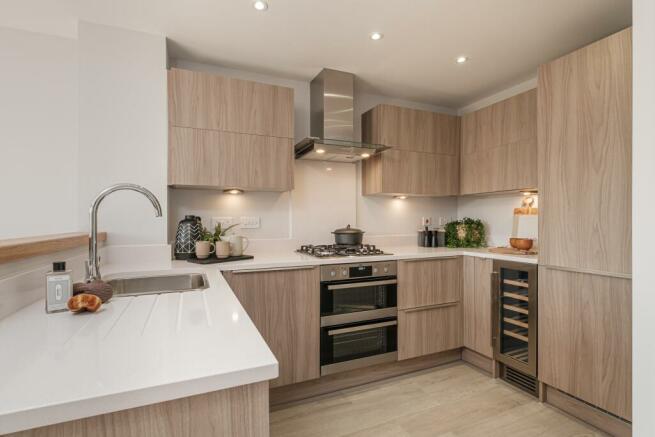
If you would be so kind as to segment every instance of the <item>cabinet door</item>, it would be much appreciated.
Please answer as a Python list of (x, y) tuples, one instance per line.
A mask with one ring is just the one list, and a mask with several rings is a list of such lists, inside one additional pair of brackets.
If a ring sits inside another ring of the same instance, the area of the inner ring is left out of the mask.
[(626, 279), (557, 270), (539, 267), (539, 294), (538, 367), (539, 379), (545, 383), (628, 420), (631, 418), (631, 382), (632, 378), (631, 343), (631, 281)]
[(489, 358), (493, 358), (493, 348), (491, 344), (492, 330), (491, 324), (492, 310), (491, 287), (491, 274), (493, 270), (493, 260), (465, 256), (463, 260), (463, 340), (464, 346)]
[(403, 360), (462, 347), (462, 312), (461, 303), (456, 302), (433, 307), (424, 307), (398, 311), (398, 359)]
[(461, 301), (462, 289), (462, 257), (451, 257), (453, 258), (398, 261), (398, 309), (407, 309), (425, 306), (456, 302)]
[(362, 174), (364, 195), (379, 194), (409, 194), (429, 196), (446, 196), (457, 195), (459, 190), (459, 156), (449, 155), (441, 155), (426, 153), (391, 149), (363, 161)]
[(182, 69), (170, 69), (168, 83), (169, 101), (169, 125), (174, 126), (216, 130), (247, 134), (290, 138), (294, 138), (294, 94), (291, 88), (277, 86)]
[(631, 273), (631, 170), (632, 124), (631, 103), (632, 77), (631, 30), (627, 29), (540, 67), (538, 83), (539, 210), (540, 264), (623, 274)]
[(224, 275), (235, 294), (279, 362), (279, 377), (270, 383), (270, 387), (277, 387), (320, 377), (320, 307), (319, 272), (318, 268), (275, 271), (249, 272), (226, 272)]
[(537, 90), (530, 90), (480, 110), (466, 114), (462, 118), (461, 194), (468, 194), (518, 190), (537, 187)]
[(293, 189), (293, 147), (291, 139), (206, 130), (172, 127), (169, 130), (169, 185), (223, 188), (233, 187), (250, 190), (269, 191), (287, 191)]

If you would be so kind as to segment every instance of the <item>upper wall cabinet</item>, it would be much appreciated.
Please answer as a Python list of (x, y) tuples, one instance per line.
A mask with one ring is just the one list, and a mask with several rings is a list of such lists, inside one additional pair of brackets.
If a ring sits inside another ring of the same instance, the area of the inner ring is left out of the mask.
[(460, 194), (471, 194), (512, 191), (537, 187), (537, 90), (533, 89), (479, 110), (463, 115), (461, 121), (462, 143)]
[(168, 89), (169, 93), (169, 122), (171, 126), (216, 130), (237, 133), (287, 138), (294, 138), (294, 89), (193, 71), (177, 69), (171, 69), (169, 73)]
[(459, 168), (460, 130), (459, 117), (455, 116), (382, 104), (373, 108), (362, 115), (362, 140), (366, 142), (387, 145), (393, 148), (364, 161), (362, 167), (363, 195), (385, 194), (390, 195), (450, 196), (459, 194)]
[(287, 191), (293, 189), (293, 166), (294, 98), (293, 89), (186, 70), (171, 69), (168, 76), (169, 118), (169, 185), (176, 186), (214, 188), (235, 188), (258, 191)]

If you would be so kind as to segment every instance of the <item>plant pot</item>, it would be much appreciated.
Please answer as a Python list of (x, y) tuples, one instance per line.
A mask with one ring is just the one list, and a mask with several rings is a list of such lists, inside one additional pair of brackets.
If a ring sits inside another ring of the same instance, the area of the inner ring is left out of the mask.
[(215, 253), (217, 258), (226, 258), (230, 256), (230, 245), (228, 241), (216, 241), (215, 244)]

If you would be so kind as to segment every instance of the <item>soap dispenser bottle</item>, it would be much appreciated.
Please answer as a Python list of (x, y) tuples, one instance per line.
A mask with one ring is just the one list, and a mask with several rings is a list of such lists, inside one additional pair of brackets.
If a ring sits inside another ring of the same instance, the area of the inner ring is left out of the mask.
[(72, 294), (72, 278), (71, 271), (66, 269), (66, 262), (54, 262), (52, 271), (46, 274), (46, 313), (52, 313), (67, 310), (67, 303)]

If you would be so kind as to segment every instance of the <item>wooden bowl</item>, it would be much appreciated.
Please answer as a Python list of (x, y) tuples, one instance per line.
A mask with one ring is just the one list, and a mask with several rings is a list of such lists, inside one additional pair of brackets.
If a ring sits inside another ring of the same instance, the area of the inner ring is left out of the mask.
[(533, 241), (532, 239), (524, 238), (510, 238), (509, 240), (511, 247), (516, 248), (514, 249), (520, 250), (527, 251), (531, 249), (533, 245)]

